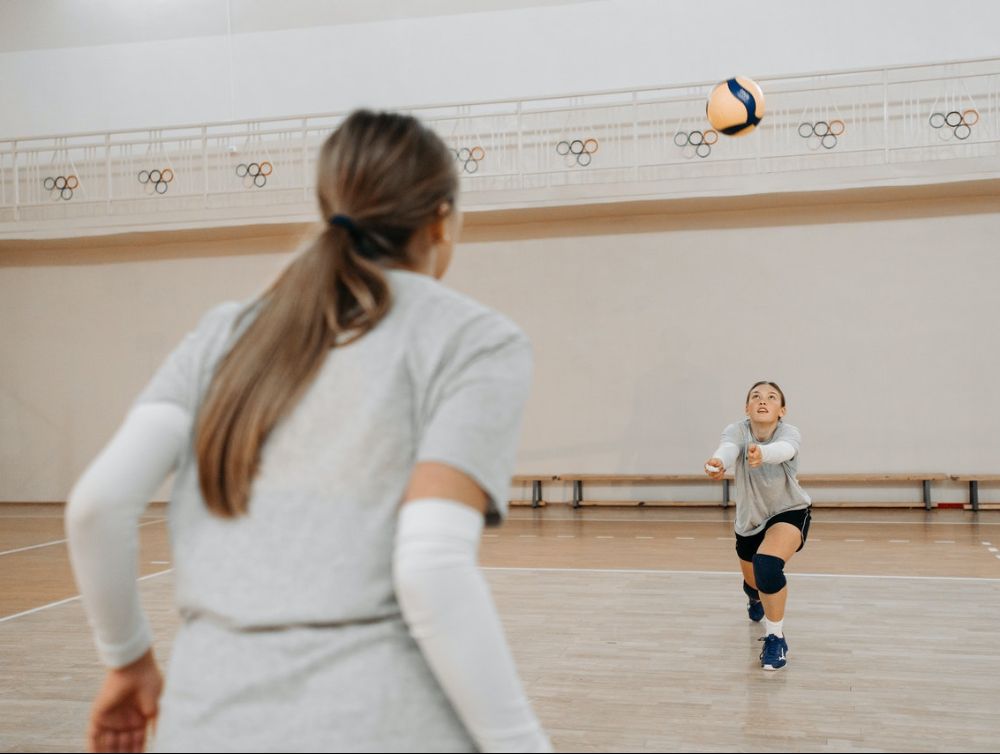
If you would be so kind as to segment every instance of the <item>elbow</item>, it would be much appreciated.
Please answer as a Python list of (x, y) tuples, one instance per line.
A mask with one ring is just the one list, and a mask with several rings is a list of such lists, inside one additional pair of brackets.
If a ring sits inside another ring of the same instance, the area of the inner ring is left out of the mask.
[(462, 593), (464, 586), (464, 576), (469, 573), (469, 567), (475, 568), (474, 558), (470, 558), (464, 553), (449, 552), (438, 543), (424, 543), (410, 542), (401, 546), (397, 544), (392, 561), (392, 581), (397, 600), (404, 618), (415, 637), (425, 634), (435, 617), (450, 610), (457, 593)]
[(93, 528), (100, 517), (98, 498), (80, 481), (72, 489), (68, 498), (64, 518), (66, 533), (70, 539), (79, 534)]
[(430, 574), (414, 565), (408, 558), (397, 551), (392, 563), (392, 579), (394, 592), (403, 618), (414, 636), (419, 637), (425, 624), (434, 613), (433, 596)]
[(406, 610), (406, 605), (423, 601), (422, 596), (426, 594), (439, 575), (439, 564), (435, 564), (427, 552), (422, 552), (423, 548), (412, 545), (406, 546), (397, 546), (394, 552), (392, 562), (392, 582), (401, 606)]
[(115, 506), (117, 501), (113, 494), (108, 491), (103, 491), (88, 483), (84, 476), (74, 487), (71, 491), (67, 501), (64, 524), (68, 538), (72, 539), (94, 531), (106, 522), (109, 513)]

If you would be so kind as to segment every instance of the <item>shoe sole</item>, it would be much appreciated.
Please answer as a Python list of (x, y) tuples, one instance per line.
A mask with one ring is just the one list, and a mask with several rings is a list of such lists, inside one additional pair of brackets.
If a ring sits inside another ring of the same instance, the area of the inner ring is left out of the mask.
[(787, 653), (786, 655), (786, 661), (781, 664), (777, 666), (767, 665), (762, 664), (762, 669), (769, 671), (776, 671), (784, 668), (787, 664)]

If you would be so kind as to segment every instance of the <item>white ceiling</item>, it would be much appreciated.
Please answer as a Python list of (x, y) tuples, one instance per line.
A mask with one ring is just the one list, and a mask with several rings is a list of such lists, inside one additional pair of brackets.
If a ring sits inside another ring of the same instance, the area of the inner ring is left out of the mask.
[(0, 0), (0, 53), (46, 49), (135, 43), (183, 38), (224, 35), (230, 30), (235, 34), (405, 19), (513, 10), (532, 7), (580, 4), (599, 0)]

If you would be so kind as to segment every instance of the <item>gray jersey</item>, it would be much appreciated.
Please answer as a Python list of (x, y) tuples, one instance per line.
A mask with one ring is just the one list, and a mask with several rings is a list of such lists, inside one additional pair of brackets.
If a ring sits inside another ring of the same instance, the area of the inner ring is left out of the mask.
[[(733, 468), (735, 480), (736, 517), (734, 523), (735, 533), (744, 536), (753, 535), (763, 530), (768, 519), (785, 511), (807, 508), (812, 500), (799, 484), (797, 478), (801, 437), (799, 429), (781, 420), (770, 440), (761, 443), (753, 438), (749, 418), (739, 422), (728, 425), (723, 432), (722, 443), (731, 443), (740, 449)], [(746, 459), (748, 444), (764, 446), (781, 441), (794, 446), (795, 454), (790, 460), (776, 464), (765, 463), (756, 468), (751, 468)]]
[[(300, 401), (266, 438), (246, 515), (226, 520), (209, 513), (200, 494), (194, 448), (189, 445), (176, 474), (169, 512), (178, 607), (186, 621), (177, 640), (164, 705), (159, 748), (180, 750), (199, 740), (242, 750), (259, 750), (273, 744), (300, 750), (353, 745), (372, 750), (446, 750), (471, 744), (403, 624), (393, 588), (391, 565), (397, 513), (415, 463), (432, 460), (450, 465), (473, 477), (491, 498), (487, 522), (497, 524), (506, 513), (519, 430), (532, 370), (530, 343), (512, 321), (427, 277), (410, 272), (388, 271), (393, 305), (382, 323), (356, 342), (333, 349)], [(239, 335), (238, 319), (245, 305), (225, 304), (210, 311), (170, 357), (138, 399), (142, 402), (173, 402), (195, 416), (218, 363)], [(272, 742), (262, 730), (288, 730), (280, 721), (297, 702), (304, 729), (299, 739)], [(248, 731), (238, 741), (231, 736), (240, 729)]]

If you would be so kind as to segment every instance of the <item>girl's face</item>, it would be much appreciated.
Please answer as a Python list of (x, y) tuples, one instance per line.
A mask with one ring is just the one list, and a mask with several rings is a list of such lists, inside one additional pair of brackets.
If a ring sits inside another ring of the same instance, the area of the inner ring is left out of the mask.
[(767, 424), (775, 423), (786, 414), (786, 410), (782, 403), (781, 395), (774, 387), (767, 384), (761, 384), (752, 389), (746, 407), (746, 414), (754, 423)]

